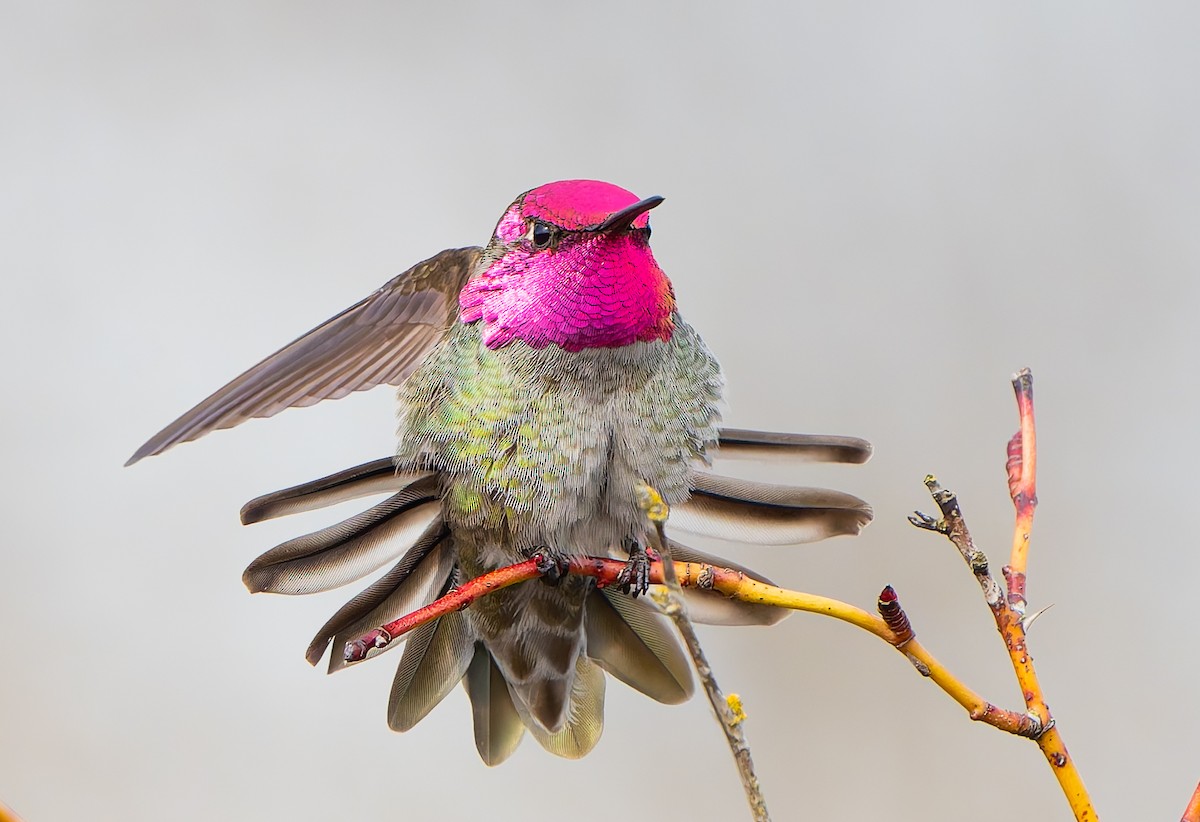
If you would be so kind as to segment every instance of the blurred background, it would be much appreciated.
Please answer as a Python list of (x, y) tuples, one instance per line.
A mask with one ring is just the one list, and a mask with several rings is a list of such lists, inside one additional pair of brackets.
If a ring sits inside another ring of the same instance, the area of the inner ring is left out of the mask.
[[(1055, 604), (1030, 635), (1047, 698), (1101, 813), (1107, 819), (1177, 818), (1200, 776), (1194, 507), (1197, 499), (1200, 216), (1200, 8), (1191, 3), (633, 3), (114, 3), (6, 3), (0, 39), (0, 264), (3, 496), (0, 572), (0, 797), (31, 822), (62, 820), (561, 818), (745, 819), (745, 797), (705, 700), (663, 707), (610, 680), (605, 738), (584, 761), (559, 761), (528, 739), (509, 763), (490, 771), (477, 760), (461, 688), (406, 736), (387, 730), (384, 710), (397, 655), (329, 678), (302, 659), (308, 638), (348, 593), (296, 598), (247, 595), (239, 572), (259, 552), (366, 504), (241, 528), (236, 512), (248, 498), (390, 453), (394, 441), (388, 388), (245, 425), (123, 470), (121, 464), (145, 438), (243, 369), (434, 251), (482, 242), (516, 194), (548, 180), (591, 176), (668, 199), (653, 215), (657, 258), (673, 280), (682, 310), (722, 360), (729, 380), (729, 425), (866, 436), (877, 448), (871, 463), (752, 475), (850, 490), (875, 504), (877, 520), (862, 536), (798, 549), (725, 549), (785, 585), (872, 606), (883, 584), (895, 584), (924, 644), (975, 689), (1006, 708), (1021, 706), (1006, 655), (970, 573), (949, 543), (905, 523), (911, 509), (934, 510), (920, 480), (930, 470), (959, 493), (975, 538), (1000, 567), (1012, 538), (1004, 448), (1018, 421), (1008, 377), (1026, 364), (1035, 370), (1041, 498), (1030, 559), (1030, 609)], [(847, 625), (799, 614), (771, 629), (708, 629), (702, 634), (722, 684), (744, 698), (753, 753), (776, 819), (1000, 820), (1069, 818), (1068, 808), (1035, 745), (976, 723), (883, 643)]]

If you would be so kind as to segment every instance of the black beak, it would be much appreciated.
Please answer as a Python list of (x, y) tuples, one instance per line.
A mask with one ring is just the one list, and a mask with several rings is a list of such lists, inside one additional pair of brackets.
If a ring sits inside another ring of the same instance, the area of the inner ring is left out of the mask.
[(610, 232), (625, 229), (640, 215), (660, 205), (665, 199), (660, 196), (651, 196), (631, 205), (611, 215), (602, 222), (592, 227), (591, 230), (599, 232)]

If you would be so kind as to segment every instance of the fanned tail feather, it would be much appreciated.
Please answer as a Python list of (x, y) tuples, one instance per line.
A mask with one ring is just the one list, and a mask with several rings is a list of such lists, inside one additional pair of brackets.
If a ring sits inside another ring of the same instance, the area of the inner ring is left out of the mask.
[(475, 640), (467, 617), (462, 611), (455, 611), (423, 625), (414, 630), (407, 642), (393, 682), (388, 709), (389, 728), (402, 732), (411, 729), (462, 680), (474, 655)]
[(249, 565), (243, 575), (243, 581), (252, 593), (265, 591), (288, 594), (304, 594), (328, 590), (365, 576), (402, 552), (440, 515), (440, 489), (436, 476), (426, 476), (412, 483), (398, 493), (363, 513), (337, 524), (286, 542), (261, 555)]
[(718, 459), (749, 460), (766, 460), (791, 459), (801, 462), (822, 462), (860, 464), (869, 460), (873, 452), (872, 446), (865, 440), (855, 437), (832, 435), (816, 435), (770, 432), (724, 428), (720, 430), (719, 447), (716, 455)]
[(839, 535), (856, 534), (872, 519), (873, 513), (869, 505), (857, 497), (833, 490), (762, 483), (722, 476), (697, 469), (692, 474), (693, 491), (689, 499), (672, 507), (669, 526), (693, 534), (747, 544), (770, 545), (793, 545), (816, 541)]
[(581, 654), (576, 661), (574, 681), (569, 703), (570, 710), (563, 726), (556, 732), (547, 731), (530, 713), (528, 709), (520, 699), (514, 699), (514, 705), (526, 727), (544, 749), (558, 756), (570, 759), (580, 758), (589, 753), (599, 740), (603, 730), (603, 714), (605, 691), (605, 679), (603, 670), (587, 656)]
[(610, 674), (646, 695), (662, 703), (677, 704), (687, 700), (694, 693), (690, 662), (676, 640), (673, 627), (654, 607), (644, 600), (636, 600), (617, 591), (593, 590), (588, 597), (584, 623), (587, 636), (586, 654)]
[(430, 475), (429, 472), (399, 470), (391, 457), (376, 460), (312, 481), (258, 497), (244, 505), (240, 513), (241, 522), (246, 525), (278, 517), (313, 510), (376, 493), (396, 493), (417, 480)]
[[(388, 573), (381, 577), (345, 604), (319, 629), (308, 647), (306, 658), (311, 664), (316, 665), (332, 641), (328, 672), (333, 673), (346, 667), (343, 652), (345, 645), (368, 631), (427, 605), (447, 590), (452, 581), (455, 557), (448, 530), (439, 516)], [(382, 650), (370, 649), (368, 659), (402, 643), (389, 643)]]
[[(515, 751), (526, 729), (550, 752), (568, 758), (580, 758), (593, 748), (602, 734), (605, 671), (661, 703), (681, 703), (693, 693), (692, 669), (667, 620), (648, 602), (594, 587), (586, 597), (582, 622), (586, 645), (575, 659), (573, 676), (558, 679), (565, 711), (555, 709), (553, 696), (535, 682), (510, 683), (472, 624), (472, 611), (450, 613), (411, 632), (404, 645), (388, 704), (389, 727), (401, 732), (414, 726), (461, 680), (472, 704), (476, 748), (486, 765), (500, 764)], [(366, 575), (404, 552), (394, 566), (340, 608), (314, 636), (305, 656), (315, 666), (331, 643), (330, 673), (346, 667), (341, 649), (346, 642), (433, 601), (456, 583), (457, 557), (453, 536), (440, 515), (441, 478), (433, 472), (397, 468), (389, 457), (254, 499), (242, 509), (242, 522), (251, 523), (384, 492), (392, 496), (343, 522), (284, 543), (263, 554), (248, 567), (243, 578), (249, 590), (298, 594), (327, 590)], [(672, 508), (670, 528), (742, 543), (786, 546), (859, 531), (872, 519), (871, 507), (856, 497), (831, 490), (759, 483), (695, 470), (691, 499)], [(870, 455), (870, 445), (854, 438), (789, 435), (727, 429), (721, 433), (722, 457), (747, 458), (781, 454), (809, 461), (864, 462)], [(684, 590), (685, 603), (694, 622), (726, 625), (771, 625), (788, 615), (787, 609), (736, 601), (713, 591)], [(673, 541), (669, 544), (674, 560), (728, 567), (770, 584), (753, 570)]]
[(517, 748), (525, 732), (525, 724), (516, 708), (508, 685), (484, 644), (476, 642), (474, 655), (463, 682), (472, 706), (474, 734), (477, 750), (482, 760), (489, 766), (495, 766), (507, 759)]

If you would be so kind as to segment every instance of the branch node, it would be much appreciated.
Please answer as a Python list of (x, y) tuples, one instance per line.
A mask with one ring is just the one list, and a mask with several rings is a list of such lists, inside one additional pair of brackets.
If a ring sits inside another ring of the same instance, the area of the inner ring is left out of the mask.
[(355, 663), (365, 659), (371, 650), (380, 649), (385, 647), (394, 639), (389, 633), (381, 628), (376, 628), (356, 639), (346, 643), (343, 653), (344, 662)]
[(680, 605), (676, 598), (672, 597), (669, 591), (664, 587), (649, 591), (649, 595), (661, 613), (673, 619), (682, 613)]
[(970, 568), (975, 575), (981, 577), (989, 575), (989, 562), (985, 553), (979, 549), (974, 549), (967, 558)]
[[(1028, 729), (1022, 731), (1021, 735), (1036, 741), (1050, 731), (1055, 725), (1055, 721), (1052, 717), (1045, 721), (1037, 714), (1031, 711), (1025, 714), (1028, 724)], [(1063, 761), (1054, 763), (1060, 767), (1065, 763), (1065, 756), (1063, 756)], [(1057, 756), (1062, 756), (1062, 754), (1057, 754)]]
[(945, 535), (949, 533), (949, 528), (947, 524), (944, 520), (933, 517), (920, 511), (915, 511), (908, 518), (909, 522), (916, 527)]
[[(911, 626), (910, 620), (900, 604), (896, 592), (892, 586), (888, 585), (881, 592), (877, 600), (877, 606), (879, 613), (894, 636), (892, 643), (897, 649), (901, 649), (914, 638), (915, 634)], [(927, 667), (923, 674), (929, 676)], [(910, 656), (910, 660), (916, 663)]]
[(735, 726), (740, 724), (746, 720), (747, 716), (740, 695), (736, 693), (729, 693), (726, 698), (726, 703), (730, 713), (730, 723)]
[(1022, 434), (1019, 429), (1010, 439), (1007, 446), (1006, 472), (1010, 495), (1014, 502), (1020, 493), (1020, 486), (1022, 475), (1023, 454), (1022, 445)]
[(1005, 565), (1002, 570), (1007, 583), (1008, 599), (1011, 607), (1019, 616), (1024, 614), (1026, 605), (1025, 593), (1026, 589), (1026, 575), (1022, 572), (1017, 570), (1010, 565)]
[(933, 498), (943, 511), (952, 510), (957, 508), (957, 497), (955, 493), (948, 489), (939, 488), (935, 489), (931, 489)]
[(905, 653), (906, 657), (920, 675), (927, 678), (932, 675), (931, 668), (922, 661), (910, 653)]
[(640, 506), (651, 523), (658, 525), (665, 523), (669, 516), (669, 507), (656, 488), (645, 483), (640, 483), (634, 489)]

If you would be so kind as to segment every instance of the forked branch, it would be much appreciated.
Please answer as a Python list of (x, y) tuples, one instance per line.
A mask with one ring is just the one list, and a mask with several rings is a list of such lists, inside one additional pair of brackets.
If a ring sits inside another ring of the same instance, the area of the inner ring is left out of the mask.
[(1036, 434), (1034, 426), (1031, 371), (1024, 369), (1012, 379), (1019, 412), (1020, 428), (1009, 443), (1007, 466), (1010, 494), (1017, 513), (1010, 562), (1003, 570), (1008, 583), (1007, 595), (992, 576), (987, 555), (975, 546), (955, 494), (942, 488), (934, 476), (927, 476), (925, 483), (941, 513), (940, 520), (917, 511), (909, 520), (916, 526), (944, 534), (955, 545), (977, 579), (1008, 652), (1027, 710), (1027, 716), (1037, 731), (1032, 735), (1047, 760), (1077, 819), (1094, 822), (1097, 818), (1084, 784), (1047, 707), (1027, 644), (1025, 610), (1026, 567), (1033, 514), (1036, 503)]

